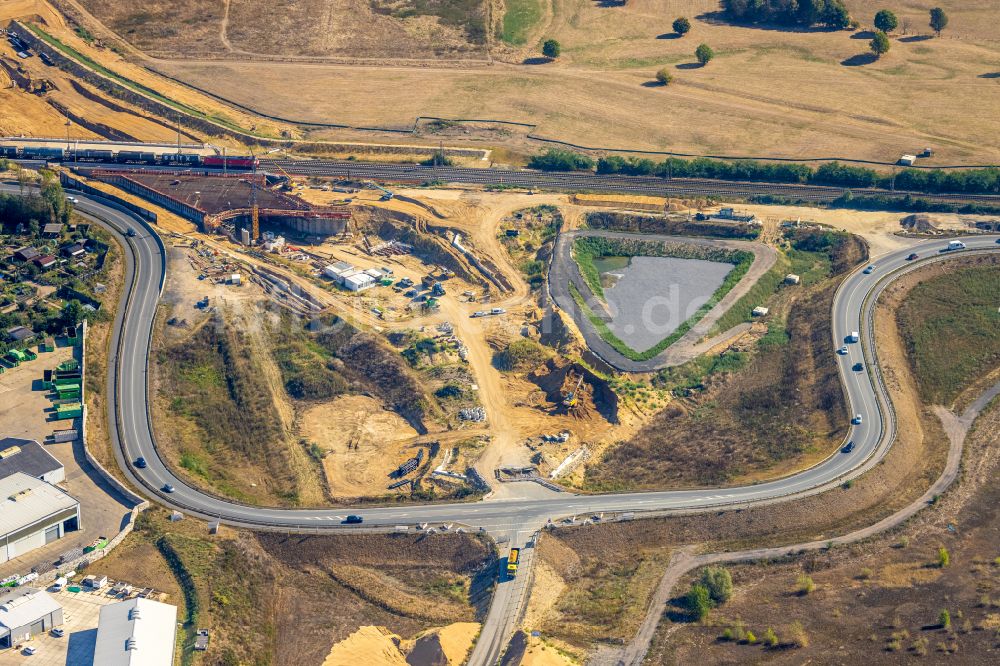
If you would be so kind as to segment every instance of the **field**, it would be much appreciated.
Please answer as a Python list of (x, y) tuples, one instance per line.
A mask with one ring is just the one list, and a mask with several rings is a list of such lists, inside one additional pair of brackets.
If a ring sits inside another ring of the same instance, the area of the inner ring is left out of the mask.
[(1000, 315), (998, 311), (1000, 291), (1000, 263), (994, 258), (947, 273), (934, 275), (914, 288), (898, 315), (906, 342), (908, 355), (918, 381), (923, 399), (932, 404), (952, 405), (972, 382), (1000, 366)]
[[(951, 12), (951, 24), (942, 39), (924, 39), (913, 32), (930, 33), (916, 8), (903, 13), (913, 16), (911, 34), (894, 37), (892, 51), (878, 62), (865, 63), (866, 33), (782, 31), (727, 25), (705, 14), (717, 8), (715, 1), (640, 0), (616, 7), (584, 0), (565, 0), (554, 4), (549, 22), (535, 30), (523, 50), (498, 52), (494, 66), (474, 69), (455, 67), (406, 67), (404, 62), (388, 62), (379, 67), (316, 63), (245, 62), (162, 59), (149, 63), (156, 69), (259, 111), (299, 121), (344, 123), (352, 126), (409, 129), (418, 116), (491, 119), (535, 124), (534, 135), (590, 146), (732, 155), (765, 155), (801, 158), (842, 156), (894, 162), (901, 154), (932, 146), (940, 164), (1000, 162), (1000, 148), (979, 138), (988, 134), (1000, 96), (996, 78), (1000, 48), (983, 26), (997, 15), (988, 2), (939, 2)], [(561, 41), (563, 54), (555, 63), (522, 65), (523, 59), (537, 57), (539, 40), (549, 36)], [(665, 39), (672, 18), (681, 13), (693, 17), (692, 33), (680, 39)], [(705, 68), (692, 67), (694, 48), (700, 41), (711, 44), (718, 56)], [(649, 84), (660, 67), (671, 69), (675, 81), (667, 88)], [(510, 143), (534, 150), (540, 145), (523, 139), (523, 129), (508, 127)], [(509, 29), (522, 36), (525, 32), (512, 17)], [(863, 6), (862, 23), (872, 20)]]

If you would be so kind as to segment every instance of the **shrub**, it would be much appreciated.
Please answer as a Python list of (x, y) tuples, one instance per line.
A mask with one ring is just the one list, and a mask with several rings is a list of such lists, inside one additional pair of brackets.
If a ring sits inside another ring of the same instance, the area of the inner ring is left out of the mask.
[(804, 648), (809, 646), (809, 638), (801, 622), (795, 621), (789, 626), (789, 632), (791, 637), (790, 641), (795, 647)]
[(770, 626), (766, 631), (763, 640), (764, 644), (770, 647), (776, 647), (779, 643), (778, 637)]
[(532, 156), (528, 164), (529, 168), (551, 171), (591, 170), (595, 164), (593, 159), (585, 155), (562, 149), (549, 149), (541, 155)]
[(655, 77), (658, 82), (663, 85), (668, 85), (672, 82), (673, 78), (672, 76), (666, 68), (664, 68), (657, 71)]
[(756, 644), (758, 639), (757, 638), (752, 631), (747, 631), (746, 636), (746, 640), (748, 644)]
[(675, 33), (682, 36), (686, 34), (690, 31), (691, 27), (690, 21), (685, 17), (679, 17), (673, 21), (672, 27)]
[(812, 593), (815, 589), (815, 584), (812, 578), (806, 574), (802, 574), (797, 579), (797, 591), (800, 596), (804, 596)]
[(558, 58), (561, 53), (561, 45), (557, 40), (549, 39), (543, 43), (542, 51), (543, 55), (549, 58)]
[(723, 0), (723, 10), (731, 20), (756, 24), (768, 24), (810, 26), (819, 25), (840, 29), (850, 27), (851, 18), (843, 0), (802, 0), (796, 3), (790, 2), (775, 2), (739, 0)]
[(898, 20), (895, 14), (889, 10), (883, 9), (876, 13), (874, 19), (874, 25), (877, 30), (886, 33), (890, 33), (898, 27)]
[(700, 621), (705, 619), (708, 615), (711, 609), (711, 601), (708, 589), (703, 584), (693, 584), (685, 599), (685, 604), (691, 616), (695, 619)]
[(697, 48), (695, 52), (695, 56), (699, 63), (704, 66), (714, 58), (715, 54), (713, 50), (709, 45), (702, 43)]
[(950, 554), (946, 547), (940, 547), (938, 550), (938, 559), (937, 563), (939, 568), (944, 568), (950, 564)]
[(713, 602), (718, 605), (726, 602), (731, 598), (733, 591), (733, 584), (730, 572), (723, 567), (707, 567), (702, 571), (701, 584), (705, 586)]
[(536, 367), (546, 359), (548, 354), (544, 347), (533, 340), (527, 339), (519, 339), (512, 342), (503, 350), (494, 355), (494, 366), (503, 371), (527, 371)]
[(942, 609), (939, 614), (938, 618), (938, 622), (940, 626), (944, 629), (950, 629), (951, 625), (951, 616), (949, 611), (945, 609)]

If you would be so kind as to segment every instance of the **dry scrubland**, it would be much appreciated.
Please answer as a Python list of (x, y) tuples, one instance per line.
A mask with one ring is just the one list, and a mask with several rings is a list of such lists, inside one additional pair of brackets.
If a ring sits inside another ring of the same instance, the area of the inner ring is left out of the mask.
[[(152, 62), (154, 68), (268, 114), (305, 121), (402, 128), (421, 115), (461, 118), (488, 118), (538, 124), (537, 134), (587, 145), (702, 153), (801, 157), (846, 156), (893, 161), (903, 152), (934, 146), (942, 163), (1000, 162), (1000, 147), (980, 139), (992, 130), (994, 111), (1000, 104), (1000, 48), (989, 28), (998, 18), (995, 2), (938, 2), (950, 12), (951, 23), (943, 39), (894, 39), (892, 51), (878, 62), (852, 66), (852, 57), (867, 53), (867, 33), (813, 31), (802, 32), (731, 26), (705, 15), (716, 10), (717, 3), (637, 0), (620, 7), (582, 0), (558, 0), (522, 50), (498, 49), (496, 66), (479, 68), (332, 65), (264, 62), (197, 62), (183, 48), (173, 49), (177, 59)], [(538, 41), (549, 36), (560, 40), (564, 54), (556, 63), (521, 65), (522, 59), (537, 56)], [(912, 25), (911, 31), (928, 34), (925, 2), (899, 11)], [(681, 39), (668, 39), (672, 18), (683, 13), (693, 17), (691, 33)], [(712, 45), (718, 57), (705, 68), (694, 67), (693, 48), (702, 41)], [(676, 75), (669, 88), (651, 85), (654, 72), (665, 65)], [(862, 26), (871, 21), (874, 3), (852, 3)], [(298, 34), (291, 18), (267, 24), (288, 27), (288, 34)]]
[[(334, 645), (364, 625), (382, 626), (407, 639), (428, 628), (478, 619), (488, 606), (496, 563), (492, 547), (482, 539), (464, 534), (430, 538), (398, 535), (303, 536), (223, 530), (218, 536), (208, 538), (205, 523), (194, 521), (170, 522), (166, 511), (155, 508), (143, 513), (133, 535), (110, 555), (87, 570), (168, 592), (168, 602), (180, 606), (179, 642), (190, 647), (194, 630), (207, 627), (213, 634), (206, 664), (320, 664)], [(181, 663), (191, 663), (193, 655), (187, 647)]]

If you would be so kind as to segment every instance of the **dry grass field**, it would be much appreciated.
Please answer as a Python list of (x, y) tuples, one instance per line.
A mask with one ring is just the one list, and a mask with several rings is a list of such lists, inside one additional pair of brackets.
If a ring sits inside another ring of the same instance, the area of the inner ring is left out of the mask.
[[(996, 23), (998, 8), (990, 2), (939, 2), (950, 11), (951, 23), (941, 39), (931, 38), (923, 2), (899, 11), (911, 33), (894, 35), (891, 53), (872, 63), (866, 56), (873, 2), (852, 3), (863, 28), (857, 32), (795, 31), (742, 27), (721, 23), (710, 14), (719, 6), (712, 0), (634, 0), (623, 6), (602, 6), (589, 0), (556, 0), (522, 48), (496, 47), (496, 64), (486, 67), (412, 67), (398, 60), (379, 67), (326, 63), (195, 61), (181, 48), (173, 59), (152, 61), (153, 68), (268, 114), (304, 121), (409, 129), (417, 115), (494, 119), (537, 124), (536, 134), (589, 146), (735, 155), (768, 155), (800, 158), (837, 156), (892, 161), (903, 153), (934, 146), (939, 164), (1000, 162), (1000, 147), (981, 138), (989, 134), (1000, 99), (1000, 46), (987, 27)], [(541, 39), (551, 37), (560, 40), (564, 54), (555, 62), (531, 65)], [(691, 34), (679, 39), (670, 38), (670, 23), (677, 14), (693, 17)], [(707, 67), (695, 67), (693, 50), (701, 41), (710, 44), (718, 55)], [(652, 83), (654, 73), (663, 66), (674, 74), (674, 82), (667, 88)], [(282, 53), (290, 56), (308, 49), (301, 36), (281, 45)], [(243, 30), (230, 23), (229, 34)]]

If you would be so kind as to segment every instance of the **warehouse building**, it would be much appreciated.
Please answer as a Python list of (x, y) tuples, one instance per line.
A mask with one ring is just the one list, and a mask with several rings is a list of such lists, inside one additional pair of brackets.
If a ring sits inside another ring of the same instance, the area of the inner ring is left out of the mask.
[(62, 538), (65, 534), (80, 529), (80, 503), (63, 491), (52, 485), (23, 472), (18, 471), (0, 480), (0, 564)]
[(29, 587), (13, 588), (14, 589), (0, 597), (0, 649), (7, 649), (11, 647), (63, 624), (63, 607), (44, 591)]
[(94, 656), (94, 666), (173, 666), (177, 615), (177, 606), (142, 598), (134, 598), (104, 606), (100, 612)]
[(50, 484), (57, 484), (65, 481), (65, 471), (63, 465), (36, 441), (17, 438), (2, 438), (0, 442), (0, 480), (20, 471)]

